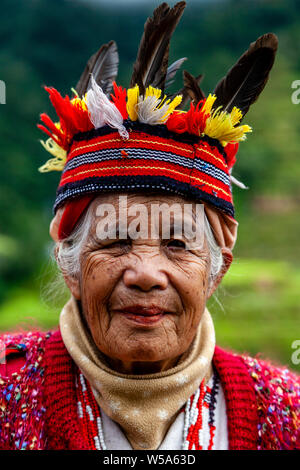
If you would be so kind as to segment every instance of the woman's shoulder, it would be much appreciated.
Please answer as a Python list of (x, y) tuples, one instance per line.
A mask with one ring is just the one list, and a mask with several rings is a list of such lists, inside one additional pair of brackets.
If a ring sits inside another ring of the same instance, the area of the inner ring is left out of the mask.
[(253, 381), (257, 400), (259, 418), (264, 417), (260, 420), (258, 434), (271, 447), (273, 442), (280, 440), (285, 449), (300, 449), (300, 375), (283, 366), (275, 365), (269, 361), (245, 355), (240, 356), (245, 364)]
[(255, 406), (256, 410), (258, 425), (258, 436), (261, 444), (261, 448), (278, 448), (292, 449), (299, 448), (300, 444), (300, 375), (286, 367), (272, 363), (271, 361), (245, 354), (241, 354), (230, 352), (217, 348), (216, 355), (216, 363), (224, 378), (225, 386), (230, 387), (247, 392), (247, 396)]
[(0, 338), (1, 344), (6, 346), (15, 345), (19, 345), (20, 348), (23, 349), (25, 348), (33, 342), (38, 341), (42, 341), (38, 338), (43, 338), (49, 334), (49, 332), (39, 330), (35, 330), (27, 331), (18, 330), (13, 332), (0, 332)]
[(20, 331), (16, 332), (0, 333), (0, 377), (12, 377), (12, 374), (19, 372), (22, 367), (27, 363), (31, 361), (34, 362), (39, 356), (43, 355), (46, 340), (51, 336), (52, 332), (39, 331)]
[(43, 402), (44, 380), (44, 356), (47, 338), (51, 337), (51, 332), (31, 331), (27, 332), (3, 333), (0, 337), (1, 362), (0, 367), (0, 449), (35, 449), (44, 448), (43, 432), (45, 407)]
[(229, 370), (226, 371), (230, 373), (230, 369), (240, 369), (240, 372), (246, 369), (252, 379), (257, 385), (259, 390), (267, 388), (268, 389), (267, 394), (279, 394), (298, 391), (300, 387), (300, 376), (297, 372), (292, 370), (285, 366), (277, 364), (267, 359), (263, 359), (258, 355), (254, 357), (246, 353), (241, 354), (216, 347), (214, 359), (215, 363), (220, 363)]
[(247, 354), (239, 355), (247, 368), (254, 382), (258, 384), (259, 389), (265, 385), (268, 386), (269, 392), (267, 393), (276, 393), (280, 395), (284, 393), (293, 392), (299, 390), (300, 386), (300, 375), (295, 371), (293, 371), (286, 366), (277, 364), (269, 360), (263, 359), (259, 356), (253, 357)]

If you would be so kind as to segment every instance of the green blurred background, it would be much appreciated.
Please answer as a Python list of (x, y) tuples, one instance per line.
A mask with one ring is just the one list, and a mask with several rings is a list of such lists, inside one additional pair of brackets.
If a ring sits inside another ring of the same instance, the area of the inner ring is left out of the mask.
[[(186, 10), (171, 43), (170, 62), (184, 56), (189, 58), (183, 66), (193, 75), (205, 74), (202, 87), (206, 94), (213, 90), (218, 81), (257, 37), (268, 31), (276, 33), (279, 39), (279, 52), (268, 85), (257, 103), (250, 110), (245, 121), (255, 129), (245, 144), (241, 144), (234, 175), (248, 186), (249, 190), (234, 189), (236, 216), (240, 223), (234, 263), (217, 294), (209, 303), (215, 322), (218, 343), (233, 350), (261, 355), (299, 370), (300, 365), (291, 364), (292, 342), (300, 338), (300, 217), (300, 160), (299, 156), (300, 130), (300, 106), (291, 103), (292, 82), (300, 78), (300, 2), (295, 0), (188, 1)], [(53, 248), (48, 233), (53, 201), (60, 174), (56, 173), (40, 174), (37, 170), (49, 157), (38, 142), (43, 137), (36, 127), (40, 112), (46, 112), (55, 118), (43, 85), (52, 85), (66, 95), (75, 86), (89, 56), (103, 44), (114, 38), (118, 45), (120, 60), (118, 83), (127, 87), (145, 19), (160, 2), (149, 0), (71, 1), (63, 0), (2, 0), (0, 28), (0, 79), (6, 83), (6, 105), (0, 105), (0, 215), (0, 331), (37, 327), (45, 329), (56, 327), (60, 309), (67, 295), (54, 286), (49, 294), (48, 285), (56, 274), (55, 268), (49, 259)], [(176, 92), (181, 86), (181, 72), (171, 89)]]

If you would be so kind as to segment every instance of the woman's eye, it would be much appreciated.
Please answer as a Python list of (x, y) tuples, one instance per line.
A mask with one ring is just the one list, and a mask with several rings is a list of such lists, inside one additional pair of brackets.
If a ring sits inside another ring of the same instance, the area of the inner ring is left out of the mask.
[(126, 239), (124, 240), (117, 240), (106, 245), (105, 248), (116, 248), (120, 249), (127, 248), (130, 246), (131, 246), (131, 241)]
[(170, 240), (167, 245), (169, 249), (170, 248), (178, 248), (185, 249), (186, 247), (186, 243), (181, 240), (173, 239), (175, 240)]

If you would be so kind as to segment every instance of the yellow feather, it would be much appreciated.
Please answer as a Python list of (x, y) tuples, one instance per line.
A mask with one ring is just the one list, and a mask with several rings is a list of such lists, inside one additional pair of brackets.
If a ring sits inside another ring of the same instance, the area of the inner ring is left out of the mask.
[(56, 170), (57, 171), (62, 171), (65, 165), (67, 157), (67, 151), (62, 148), (51, 138), (50, 138), (45, 141), (40, 140), (41, 143), (46, 150), (56, 158), (49, 159), (43, 166), (42, 165), (39, 169), (40, 172), (47, 172)]
[(246, 132), (252, 132), (251, 126), (246, 125), (236, 126), (240, 121), (242, 117), (242, 113), (241, 110), (234, 106), (230, 114), (225, 111), (220, 111), (220, 107), (216, 109), (207, 120), (204, 132), (207, 135), (211, 137), (219, 140), (223, 146), (230, 142), (236, 142), (241, 141), (246, 139)]
[[(172, 114), (176, 107), (181, 103), (182, 99), (182, 95), (177, 95), (172, 101), (169, 105), (167, 112), (164, 115), (162, 119), (164, 123), (165, 122), (167, 117), (169, 117), (170, 114)], [(164, 104), (168, 104), (169, 100)]]
[(136, 121), (138, 117), (137, 111), (137, 107), (139, 95), (139, 89), (138, 85), (134, 85), (136, 86), (127, 90), (127, 110), (129, 118), (133, 121)]
[(69, 101), (72, 103), (72, 104), (77, 106), (86, 111), (87, 111), (86, 98), (87, 97), (83, 97), (82, 99), (78, 97), (75, 97)]
[(231, 121), (234, 126), (238, 123), (239, 123), (242, 117), (242, 113), (240, 109), (236, 107), (233, 107), (233, 108), (230, 115), (231, 115)]
[(202, 111), (206, 114), (210, 114), (211, 112), (212, 107), (217, 97), (215, 95), (209, 94), (203, 106)]
[(79, 97), (78, 93), (72, 86), (71, 90), (77, 98), (78, 97)]
[(146, 91), (144, 99), (148, 98), (150, 96), (154, 96), (158, 99), (160, 98), (161, 94), (161, 90), (153, 87), (151, 86), (150, 86), (146, 88)]

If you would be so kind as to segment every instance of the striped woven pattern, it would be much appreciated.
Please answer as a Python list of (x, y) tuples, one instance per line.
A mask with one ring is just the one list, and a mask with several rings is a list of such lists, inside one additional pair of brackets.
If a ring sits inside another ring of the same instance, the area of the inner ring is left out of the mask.
[(219, 209), (232, 216), (234, 215), (231, 190), (230, 177), (224, 149), (218, 141), (210, 138), (176, 134), (168, 131), (165, 126), (148, 126), (130, 122), (131, 127), (127, 124), (131, 137), (127, 140), (121, 138), (118, 132), (107, 126), (97, 130), (75, 135), (70, 149), (57, 192), (54, 208), (54, 212), (67, 200), (81, 195), (95, 192), (152, 190), (163, 191), (169, 191), (196, 200), (210, 203)]
[[(41, 332), (5, 335), (0, 338), (8, 349), (13, 346), (20, 348), (20, 354), (27, 353), (21, 371), (19, 366), (9, 373), (5, 364), (0, 366), (0, 450), (34, 449), (63, 450), (80, 450), (95, 449), (95, 423), (78, 419), (78, 400), (83, 400), (79, 397), (75, 379), (78, 375), (78, 369), (66, 350), (59, 331), (48, 333)], [(300, 406), (299, 408), (300, 384), (299, 376), (286, 369), (275, 367), (269, 363), (246, 356), (240, 356), (216, 347), (213, 359), (213, 365), (219, 375), (226, 402), (229, 440), (229, 449), (234, 450), (300, 450), (299, 429)], [(88, 386), (88, 395), (93, 415), (97, 416), (99, 412), (95, 398)]]

